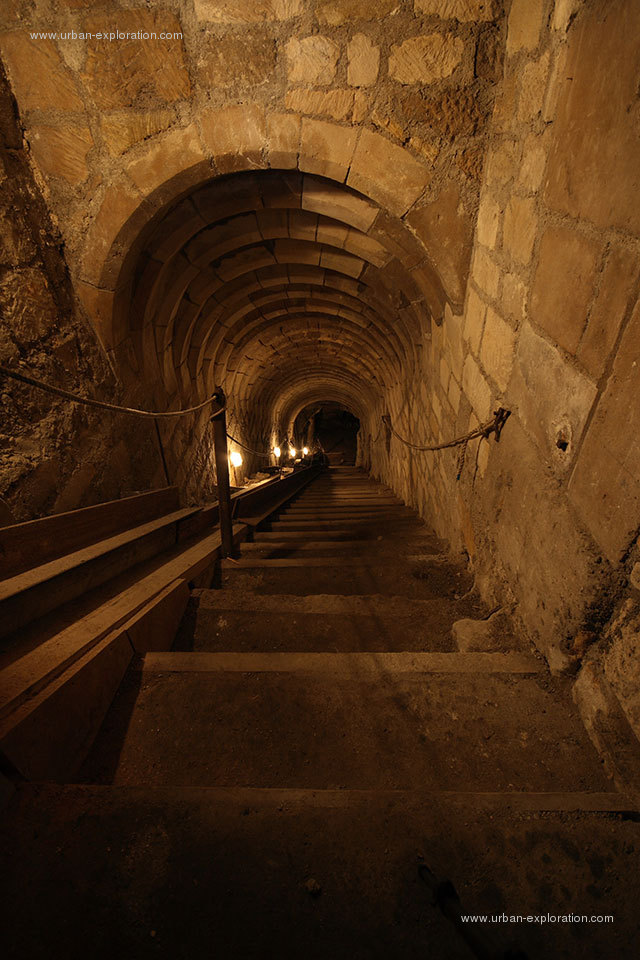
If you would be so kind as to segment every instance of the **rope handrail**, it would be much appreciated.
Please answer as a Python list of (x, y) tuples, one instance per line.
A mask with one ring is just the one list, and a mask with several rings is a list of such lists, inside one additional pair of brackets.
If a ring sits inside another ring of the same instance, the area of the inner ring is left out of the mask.
[(496, 441), (500, 440), (500, 435), (506, 421), (510, 415), (510, 411), (501, 407), (495, 411), (492, 419), (484, 422), (463, 436), (442, 443), (429, 445), (416, 444), (400, 435), (393, 426), (390, 415), (386, 414), (382, 416), (382, 420), (388, 427), (393, 435), (401, 442), (407, 446), (418, 451), (437, 451), (467, 444), (470, 440), (480, 437), (488, 438), (491, 433), (495, 433)]
[(254, 455), (262, 457), (266, 459), (271, 459), (271, 452), (267, 453), (257, 451), (247, 446), (229, 433), (227, 433), (227, 438), (233, 442), (246, 451)]
[[(0, 365), (0, 374), (4, 375), (28, 385), (34, 386), (44, 391), (61, 397), (72, 402), (131, 415), (155, 419), (181, 416), (199, 411), (213, 402), (219, 403), (218, 399), (219, 395), (218, 391), (199, 404), (191, 407), (174, 411), (149, 411), (128, 407), (78, 395), (7, 367)], [(213, 415), (220, 412), (224, 407), (219, 405), (219, 409)]]

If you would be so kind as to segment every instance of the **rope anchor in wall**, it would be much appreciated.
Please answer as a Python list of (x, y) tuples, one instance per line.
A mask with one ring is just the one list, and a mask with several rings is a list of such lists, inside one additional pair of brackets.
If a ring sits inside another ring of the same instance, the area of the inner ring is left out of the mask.
[(511, 412), (500, 406), (493, 414), (493, 418), (486, 421), (464, 435), (455, 439), (437, 444), (426, 445), (413, 443), (400, 435), (393, 426), (390, 415), (386, 414), (382, 416), (382, 421), (387, 427), (395, 438), (408, 447), (419, 452), (433, 452), (460, 446), (461, 448), (458, 458), (456, 476), (456, 481), (460, 478), (464, 464), (467, 446), (472, 439), (483, 437), (488, 440), (490, 435), (494, 432), (496, 442), (499, 442), (502, 430)]

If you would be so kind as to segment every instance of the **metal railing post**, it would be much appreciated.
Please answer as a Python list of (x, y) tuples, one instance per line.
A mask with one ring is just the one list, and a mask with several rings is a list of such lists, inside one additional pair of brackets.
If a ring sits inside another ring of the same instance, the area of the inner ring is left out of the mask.
[(225, 395), (221, 388), (216, 390), (216, 398), (221, 407), (220, 411), (211, 417), (214, 433), (214, 449), (216, 468), (216, 477), (222, 547), (222, 552), (225, 557), (231, 557), (234, 553), (232, 519), (232, 513), (228, 461), (227, 432), (226, 428)]

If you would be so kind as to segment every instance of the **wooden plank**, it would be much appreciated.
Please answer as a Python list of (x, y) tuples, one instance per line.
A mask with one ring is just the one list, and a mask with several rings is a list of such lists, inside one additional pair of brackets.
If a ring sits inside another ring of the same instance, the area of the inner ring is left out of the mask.
[[(133, 583), (114, 596), (92, 608), (83, 616), (66, 625), (38, 645), (7, 665), (0, 674), (0, 717), (5, 716), (30, 697), (34, 696), (64, 671), (68, 666), (87, 652), (107, 634), (119, 627), (169, 584), (178, 579), (190, 580), (205, 568), (220, 552), (220, 538), (218, 533), (214, 533), (187, 547), (167, 560), (158, 560), (157, 566), (141, 577), (132, 570)], [(238, 539), (246, 535), (247, 526), (239, 524), (234, 527), (234, 536)]]
[(175, 511), (179, 506), (177, 487), (168, 487), (76, 510), (0, 528), (0, 579), (11, 577), (35, 564), (39, 564), (79, 549), (99, 539), (103, 539), (130, 526), (148, 521), (164, 513)]
[(0, 582), (0, 637), (9, 636), (37, 618), (45, 615), (63, 604), (71, 601), (138, 564), (173, 546), (176, 541), (176, 523), (197, 508), (191, 508), (167, 515), (75, 552), (24, 572), (16, 577)]
[(150, 651), (167, 651), (171, 648), (179, 625), (190, 597), (190, 590), (187, 582), (183, 579), (179, 579), (161, 591), (130, 620), (125, 625), (129, 640), (135, 652), (142, 656)]
[(90, 749), (133, 655), (132, 649), (125, 632), (121, 630), (109, 634), (76, 662), (42, 693), (25, 703), (0, 725), (0, 749), (18, 771), (27, 779), (42, 780), (65, 780), (71, 778)]

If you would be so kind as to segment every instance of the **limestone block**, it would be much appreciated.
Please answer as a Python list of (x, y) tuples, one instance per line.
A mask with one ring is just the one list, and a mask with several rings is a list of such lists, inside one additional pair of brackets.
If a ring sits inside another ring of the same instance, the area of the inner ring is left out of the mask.
[(415, 37), (393, 46), (389, 60), (389, 76), (403, 84), (422, 83), (430, 83), (450, 76), (461, 61), (464, 49), (464, 43), (462, 39), (452, 34), (433, 33), (428, 35)]
[[(554, 347), (535, 333), (529, 324), (525, 322), (520, 333), (516, 355), (516, 365), (509, 389), (508, 401), (516, 406), (525, 429), (536, 438), (540, 447), (562, 467), (570, 465), (597, 393), (596, 386), (573, 365), (564, 359)], [(565, 449), (558, 446), (558, 440), (569, 442)]]
[(587, 312), (594, 288), (596, 272), (602, 250), (602, 243), (566, 227), (549, 227), (543, 235), (540, 246), (538, 266), (535, 276), (531, 300), (531, 317), (558, 343), (567, 351), (575, 354), (587, 320)]
[(492, 20), (495, 16), (494, 4), (493, 0), (414, 0), (416, 12), (431, 16), (436, 16), (442, 19), (453, 19), (463, 22)]
[(353, 92), (345, 89), (335, 89), (327, 91), (296, 88), (288, 91), (285, 96), (285, 106), (289, 109), (304, 114), (320, 114), (330, 116), (337, 120), (344, 120), (351, 111), (353, 100)]
[(545, 198), (549, 206), (578, 218), (584, 218), (603, 228), (616, 227), (638, 236), (640, 232), (640, 204), (628, 200), (640, 194), (640, 140), (638, 136), (640, 121), (638, 94), (638, 37), (640, 33), (640, 3), (624, 0), (596, 8), (586, 4), (569, 33), (567, 64), (561, 74), (557, 114), (551, 130), (552, 145), (546, 179)]
[(516, 335), (514, 331), (490, 305), (487, 311), (481, 345), (480, 358), (485, 370), (503, 392), (507, 389), (514, 361)]
[(141, 196), (126, 182), (117, 182), (107, 187), (99, 210), (87, 233), (84, 256), (82, 261), (81, 274), (82, 278), (99, 286), (103, 278), (103, 273), (112, 247), (119, 233), (131, 216), (135, 214), (141, 203)]
[(147, 195), (172, 178), (199, 165), (208, 166), (195, 123), (185, 128), (175, 130), (149, 142), (145, 155), (129, 162), (126, 168), (128, 174), (143, 195)]
[(547, 157), (547, 149), (539, 136), (531, 135), (524, 141), (521, 164), (517, 181), (529, 192), (536, 192), (541, 184)]
[(338, 26), (358, 20), (370, 20), (376, 22), (393, 13), (399, 9), (401, 0), (320, 0), (316, 4), (316, 16), (321, 23), (333, 26)]
[(526, 123), (532, 123), (542, 111), (549, 68), (549, 53), (547, 52), (537, 60), (526, 64), (522, 71), (519, 86), (518, 119)]
[(505, 274), (503, 279), (502, 302), (502, 306), (506, 315), (510, 316), (518, 323), (524, 319), (527, 293), (527, 288), (517, 275), (513, 274)]
[(570, 496), (598, 543), (612, 562), (618, 562), (636, 537), (640, 503), (640, 407), (638, 401), (638, 345), (640, 341), (640, 302), (638, 302), (623, 334), (610, 376), (591, 423), (570, 482)]
[(348, 63), (347, 75), (348, 83), (353, 86), (364, 87), (374, 84), (378, 76), (380, 57), (380, 49), (364, 34), (359, 33), (352, 38), (347, 47)]
[(304, 10), (304, 0), (194, 0), (195, 13), (198, 20), (222, 24), (237, 24), (256, 23), (287, 20), (299, 16)]
[(534, 198), (512, 195), (509, 201), (505, 215), (503, 234), (503, 246), (506, 252), (515, 260), (522, 265), (527, 265), (530, 261), (536, 236), (538, 223)]
[(507, 54), (511, 56), (522, 50), (529, 51), (534, 50), (538, 44), (546, 6), (545, 0), (513, 0), (509, 16), (507, 32)]
[(0, 35), (0, 51), (7, 68), (13, 90), (22, 112), (53, 109), (62, 112), (84, 111), (84, 105), (79, 95), (72, 75), (65, 66), (54, 43), (49, 40), (32, 40), (26, 32), (8, 32)]
[(491, 298), (497, 299), (499, 292), (501, 273), (500, 269), (491, 256), (480, 248), (476, 248), (473, 263), (471, 275), (478, 286)]
[(402, 216), (418, 198), (432, 178), (432, 171), (412, 157), (406, 150), (391, 143), (383, 137), (368, 130), (363, 130), (351, 166), (348, 179), (348, 185), (370, 196), (376, 201), (398, 216)]
[(301, 170), (344, 182), (352, 160), (356, 142), (356, 131), (327, 122), (303, 118), (299, 164)]
[(481, 199), (478, 215), (476, 231), (478, 241), (485, 246), (491, 249), (495, 249), (500, 222), (500, 207), (491, 196), (485, 191)]
[(84, 182), (88, 175), (87, 156), (94, 143), (88, 126), (65, 123), (58, 126), (37, 125), (29, 129), (28, 138), (35, 158), (44, 175), (61, 178), (74, 185)]
[(490, 151), (487, 157), (486, 168), (486, 181), (497, 186), (503, 186), (516, 177), (520, 169), (521, 149), (520, 143), (507, 140)]
[(222, 173), (264, 166), (263, 154), (266, 144), (266, 126), (264, 109), (257, 104), (250, 103), (202, 112), (201, 125), (204, 145), (210, 150), (217, 168)]
[(123, 153), (135, 144), (157, 133), (167, 129), (175, 119), (174, 111), (167, 109), (156, 109), (142, 112), (122, 111), (115, 113), (102, 115), (100, 119), (101, 128), (107, 148), (112, 156), (117, 156)]
[(329, 84), (334, 79), (339, 52), (339, 46), (329, 38), (319, 35), (314, 35), (305, 38), (291, 37), (287, 43), (286, 50), (288, 78), (290, 82), (304, 82), (312, 84)]
[(300, 117), (290, 114), (268, 112), (266, 118), (267, 154), (269, 164), (272, 168), (287, 169), (293, 169), (297, 167), (300, 142), (301, 126)]
[(468, 275), (471, 250), (472, 230), (470, 222), (462, 205), (458, 187), (453, 185), (443, 190), (434, 202), (413, 211), (408, 215), (407, 220), (423, 244), (441, 279), (448, 297), (453, 303), (462, 304)]
[(578, 357), (587, 370), (596, 380), (601, 376), (617, 337), (637, 281), (640, 270), (640, 261), (633, 247), (616, 246), (612, 248), (607, 260), (599, 286), (598, 295), (589, 317), (587, 328), (578, 350)]
[(352, 117), (352, 121), (355, 123), (360, 123), (368, 119), (371, 111), (370, 104), (370, 96), (363, 90), (359, 89), (355, 91), (354, 98), (354, 103)]
[(263, 84), (272, 79), (276, 64), (276, 47), (273, 38), (266, 35), (260, 34), (256, 36), (233, 36), (209, 38), (200, 61), (198, 71), (200, 84), (205, 88), (218, 87), (225, 88), (239, 86), (245, 88)]
[(363, 198), (318, 179), (305, 175), (303, 185), (302, 208), (349, 224), (359, 230), (366, 232), (370, 229), (378, 214), (378, 208)]
[[(183, 41), (179, 39), (164, 40), (156, 39), (128, 39), (110, 43), (96, 37), (96, 33), (107, 33), (114, 29), (113, 14), (92, 14), (86, 19), (85, 28), (95, 36), (87, 42), (87, 55), (82, 80), (98, 107), (103, 110), (113, 110), (124, 107), (139, 106), (144, 109), (154, 103), (168, 103), (188, 98), (191, 88), (185, 60)], [(180, 33), (182, 28), (178, 18), (166, 11), (136, 10), (119, 10), (117, 29), (123, 32), (136, 33), (140, 31), (159, 36), (161, 32)]]
[(478, 295), (474, 289), (470, 286), (468, 295), (463, 330), (463, 337), (467, 340), (472, 351), (477, 356), (479, 353), (481, 340), (486, 314), (486, 304)]
[(463, 391), (470, 403), (480, 422), (486, 421), (491, 413), (491, 389), (474, 358), (469, 354), (466, 359), (463, 370), (462, 387)]

